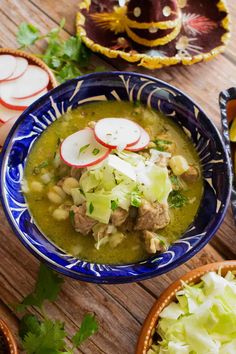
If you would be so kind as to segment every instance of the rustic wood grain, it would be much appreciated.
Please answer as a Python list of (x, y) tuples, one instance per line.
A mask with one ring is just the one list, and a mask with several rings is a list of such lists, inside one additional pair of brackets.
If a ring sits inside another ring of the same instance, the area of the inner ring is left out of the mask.
[[(86, 354), (133, 354), (140, 328), (143, 321), (156, 298), (172, 282), (188, 270), (207, 263), (224, 259), (236, 258), (236, 244), (234, 240), (235, 228), (230, 210), (225, 220), (212, 242), (187, 263), (168, 273), (156, 278), (138, 283), (122, 285), (96, 285), (79, 282), (66, 277), (62, 291), (56, 304), (47, 304), (47, 310), (50, 316), (63, 320), (70, 336), (79, 328), (83, 315), (87, 312), (95, 312), (100, 324), (99, 332), (82, 346), (80, 352)], [(126, 70), (130, 69), (151, 74), (180, 88), (192, 97), (199, 104), (203, 107), (219, 128), (220, 126), (218, 96), (220, 91), (236, 84), (236, 41), (232, 39), (225, 54), (206, 64), (202, 63), (189, 67), (177, 67), (151, 72), (132, 66), (126, 65)], [(35, 281), (39, 263), (23, 246), (11, 230), (0, 206), (0, 257), (1, 261), (0, 274), (0, 314), (10, 325), (16, 335), (19, 315), (14, 314), (9, 308), (9, 304), (17, 303), (31, 291)], [(74, 33), (74, 18), (78, 4), (77, 0), (63, 0), (56, 2), (52, 0), (1, 0), (0, 17), (0, 46), (17, 47), (15, 36), (18, 26), (22, 21), (31, 22), (41, 29), (43, 33), (58, 24), (63, 17), (67, 19), (63, 37)], [(112, 67), (107, 64), (107, 59), (103, 59), (93, 56), (94, 65), (106, 65), (106, 69)], [(230, 0), (229, 5), (233, 21), (236, 21), (236, 8), (233, 0)], [(42, 50), (45, 44), (43, 42), (36, 46), (37, 51)], [(124, 68), (124, 64), (117, 63), (113, 61), (113, 65), (118, 68)], [(236, 29), (234, 25), (233, 34), (236, 35)]]

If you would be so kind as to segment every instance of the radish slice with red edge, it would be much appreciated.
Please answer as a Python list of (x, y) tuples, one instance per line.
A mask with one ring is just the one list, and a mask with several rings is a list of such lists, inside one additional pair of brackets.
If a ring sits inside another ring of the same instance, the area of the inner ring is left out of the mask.
[(16, 60), (14, 56), (10, 55), (0, 55), (0, 81), (4, 80), (11, 76), (13, 73), (15, 69), (16, 65)]
[(6, 81), (16, 80), (18, 78), (23, 75), (26, 70), (28, 66), (28, 60), (24, 58), (20, 57), (16, 57), (16, 66), (14, 71), (11, 76), (6, 79)]
[(13, 98), (23, 99), (28, 98), (39, 93), (44, 90), (47, 86), (49, 82), (49, 76), (47, 72), (38, 66), (34, 65), (28, 65), (28, 66), (24, 74), (21, 76), (15, 81), (13, 81), (14, 85), (13, 83), (10, 94)]
[(14, 117), (18, 114), (21, 114), (20, 110), (19, 113), (14, 110), (6, 108), (6, 107), (0, 104), (0, 123), (5, 123)]
[(89, 128), (86, 128), (75, 133), (69, 136), (65, 139), (61, 145), (60, 152), (61, 159), (68, 165), (74, 167), (81, 168), (95, 165), (104, 160), (108, 156), (111, 151), (110, 149), (105, 147), (96, 141), (93, 130)]
[(150, 137), (148, 133), (141, 127), (140, 128), (141, 132), (141, 136), (139, 140), (136, 144), (129, 147), (126, 147), (125, 150), (135, 152), (142, 150), (148, 145), (150, 141)]
[(96, 140), (100, 143), (105, 146), (113, 149), (121, 147), (124, 149), (127, 146), (131, 146), (137, 143), (141, 136), (141, 132), (139, 126), (134, 122), (128, 119), (124, 118), (106, 118), (99, 120), (96, 124), (94, 129)]
[(8, 96), (8, 91), (5, 95), (5, 93), (1, 93), (0, 103), (7, 108), (14, 110), (18, 110), (21, 111), (25, 109), (38, 99), (48, 92), (47, 89), (46, 89), (41, 92), (35, 95), (25, 99), (18, 99), (11, 97)]
[(18, 116), (14, 117), (13, 117), (4, 124), (0, 126), (0, 146), (3, 146), (4, 143), (6, 138), (10, 131), (12, 127), (18, 118)]

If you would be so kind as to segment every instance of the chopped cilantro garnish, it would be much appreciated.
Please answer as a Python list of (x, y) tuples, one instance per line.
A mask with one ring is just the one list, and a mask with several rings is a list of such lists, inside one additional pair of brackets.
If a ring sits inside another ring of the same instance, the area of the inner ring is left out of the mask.
[(83, 146), (82, 146), (79, 151), (79, 155), (80, 154), (86, 150), (90, 145), (91, 144), (87, 144)]
[(79, 188), (80, 193), (84, 196), (85, 196), (85, 194), (82, 188)]
[(135, 188), (131, 193), (131, 205), (138, 208), (141, 206), (141, 196), (139, 191), (138, 188)]
[(171, 175), (170, 178), (172, 185), (176, 186), (174, 187), (179, 187), (179, 180), (177, 176), (173, 175)]
[(138, 101), (134, 101), (133, 104), (135, 107), (140, 107), (141, 105), (141, 101), (137, 100)]
[(94, 156), (95, 155), (96, 156), (100, 151), (98, 148), (94, 148), (92, 152)]
[(168, 145), (171, 145), (172, 143), (171, 141), (160, 139), (156, 139), (155, 141), (154, 139), (155, 146), (156, 144), (156, 149), (160, 151), (166, 151)]
[(112, 211), (116, 210), (118, 207), (118, 200), (112, 200), (111, 203), (111, 207)]
[(90, 202), (89, 207), (89, 213), (92, 214), (94, 210), (94, 207), (92, 202)]
[(33, 174), (37, 175), (40, 174), (41, 170), (49, 165), (49, 162), (46, 160), (42, 162), (38, 165), (33, 168)]
[(69, 213), (69, 217), (72, 225), (74, 225), (74, 216), (75, 214), (73, 210), (70, 210)]
[(169, 194), (168, 201), (170, 208), (181, 208), (187, 204), (188, 200), (188, 198), (179, 191), (175, 190), (174, 190)]

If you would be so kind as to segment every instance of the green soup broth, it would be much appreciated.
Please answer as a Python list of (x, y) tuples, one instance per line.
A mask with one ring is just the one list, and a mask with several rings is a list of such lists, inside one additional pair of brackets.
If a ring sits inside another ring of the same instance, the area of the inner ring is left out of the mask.
[[(102, 118), (109, 117), (125, 117), (138, 123), (149, 132), (152, 140), (160, 133), (164, 131), (168, 133), (176, 144), (176, 154), (184, 156), (190, 164), (196, 165), (200, 168), (199, 158), (192, 143), (180, 127), (168, 118), (153, 110), (139, 106), (134, 105), (128, 102), (98, 102), (88, 104), (81, 106), (74, 110), (66, 113), (48, 127), (34, 144), (29, 154), (25, 169), (25, 179), (29, 185), (34, 181), (39, 181), (38, 170), (35, 174), (35, 166), (40, 169), (41, 175), (45, 172), (50, 174), (52, 179), (44, 188), (42, 192), (34, 192), (26, 193), (26, 197), (30, 212), (38, 226), (46, 236), (62, 249), (73, 255), (92, 262), (116, 264), (121, 264), (137, 262), (149, 257), (139, 236), (137, 232), (133, 232), (127, 233), (124, 241), (115, 248), (111, 249), (109, 245), (104, 245), (98, 251), (94, 246), (94, 238), (91, 236), (85, 236), (75, 231), (69, 219), (62, 221), (53, 220), (52, 213), (56, 206), (48, 200), (47, 195), (50, 188), (55, 184), (57, 176), (54, 176), (54, 167), (52, 162), (58, 149), (60, 141), (75, 132), (87, 126), (90, 121), (96, 121)], [(188, 204), (182, 208), (170, 210), (171, 220), (170, 224), (158, 233), (162, 235), (171, 243), (180, 237), (181, 235), (193, 221), (199, 207), (203, 189), (203, 183), (201, 177), (192, 187), (190, 186), (184, 193), (191, 202), (191, 208)]]

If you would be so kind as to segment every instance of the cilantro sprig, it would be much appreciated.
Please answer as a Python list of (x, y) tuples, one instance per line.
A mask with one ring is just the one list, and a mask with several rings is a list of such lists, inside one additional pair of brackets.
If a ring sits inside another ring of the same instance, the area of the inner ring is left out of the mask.
[(22, 318), (20, 322), (19, 334), (22, 340), (22, 345), (27, 354), (73, 354), (80, 345), (98, 330), (98, 324), (94, 315), (95, 314), (86, 314), (84, 317), (79, 329), (71, 339), (72, 345), (70, 348), (66, 343), (66, 338), (68, 335), (65, 329), (65, 324), (61, 321), (48, 318), (44, 306), (44, 301), (55, 301), (61, 289), (64, 279), (41, 263), (35, 287), (32, 293), (27, 296), (17, 308), (18, 311), (25, 311), (30, 306), (41, 310), (42, 320), (35, 315), (26, 313)]
[(168, 199), (168, 203), (170, 208), (181, 208), (187, 204), (188, 203), (188, 199), (181, 191), (177, 190), (173, 190), (169, 195)]
[(89, 66), (90, 51), (82, 42), (80, 36), (72, 36), (65, 40), (61, 38), (61, 31), (64, 27), (65, 21), (63, 18), (58, 27), (51, 29), (47, 34), (43, 35), (38, 28), (31, 24), (24, 22), (20, 24), (17, 34), (17, 41), (21, 49), (25, 49), (35, 44), (41, 40), (46, 40), (47, 44), (45, 52), (37, 55), (51, 68), (59, 82), (63, 82), (69, 79), (73, 78), (82, 74), (81, 69)]

